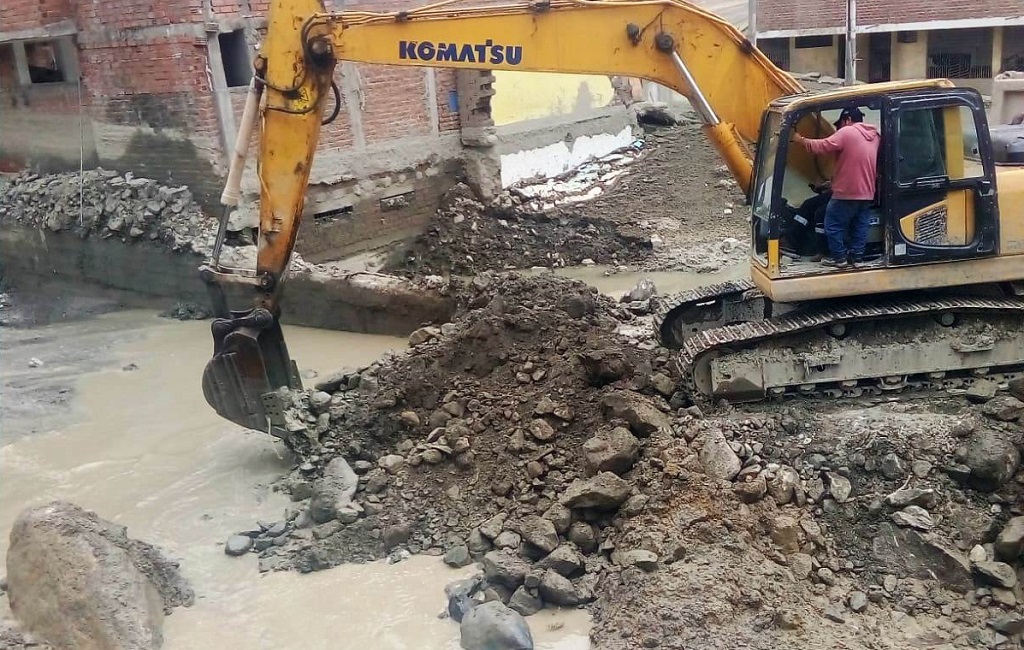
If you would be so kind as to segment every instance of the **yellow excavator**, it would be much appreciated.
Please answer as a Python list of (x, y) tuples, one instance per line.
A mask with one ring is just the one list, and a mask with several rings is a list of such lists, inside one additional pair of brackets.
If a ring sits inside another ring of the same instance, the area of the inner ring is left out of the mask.
[[(283, 394), (301, 384), (280, 330), (280, 304), (323, 117), (338, 95), (333, 79), (337, 62), (627, 76), (657, 82), (686, 96), (750, 205), (750, 280), (719, 284), (657, 300), (656, 332), (663, 345), (676, 349), (681, 385), (695, 398), (758, 400), (790, 394), (843, 396), (920, 387), (962, 386), (983, 375), (1012, 376), (1024, 366), (1024, 339), (1020, 335), (1024, 303), (1024, 150), (1017, 132), (990, 130), (981, 94), (942, 79), (855, 85), (812, 94), (777, 67), (728, 21), (683, 0), (547, 0), (464, 8), (452, 1), (394, 13), (326, 12), (320, 0), (273, 0), (265, 39), (259, 51), (222, 203), (227, 207), (212, 257), (200, 270), (220, 317), (213, 322), (214, 354), (203, 374), (204, 395), (219, 414), (243, 426), (286, 437)], [(841, 109), (856, 106), (882, 135), (868, 258), (855, 267), (835, 268), (819, 265), (798, 226), (813, 218), (800, 210), (830, 179), (834, 162), (791, 142), (794, 131), (812, 139), (830, 135)], [(260, 217), (256, 271), (227, 268), (219, 263), (228, 212), (238, 201), (239, 183), (250, 135), (259, 126)], [(243, 310), (229, 311), (224, 293), (241, 289), (252, 298)]]

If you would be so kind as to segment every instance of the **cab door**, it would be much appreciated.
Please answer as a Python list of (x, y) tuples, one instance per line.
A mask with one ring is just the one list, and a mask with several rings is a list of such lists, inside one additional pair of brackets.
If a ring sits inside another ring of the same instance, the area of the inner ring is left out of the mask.
[(970, 89), (950, 89), (890, 98), (883, 145), (886, 152), (884, 200), (884, 210), (889, 224), (887, 242), (890, 264), (901, 265), (992, 256), (998, 253), (998, 214), (994, 168), (986, 116), (980, 94)]

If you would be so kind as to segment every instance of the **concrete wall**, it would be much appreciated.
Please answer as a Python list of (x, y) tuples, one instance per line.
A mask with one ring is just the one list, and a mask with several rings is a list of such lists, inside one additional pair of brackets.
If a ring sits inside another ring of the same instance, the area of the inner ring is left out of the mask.
[(928, 39), (927, 32), (918, 32), (916, 42), (908, 43), (898, 42), (898, 34), (893, 31), (891, 46), (891, 79), (896, 80), (925, 78), (927, 74), (927, 47)]
[(611, 103), (616, 95), (608, 76), (495, 71), (494, 96), (491, 103), (493, 121), (497, 127), (523, 121), (556, 117), (587, 117), (596, 109), (603, 108)]
[(833, 44), (827, 47), (798, 48), (792, 43), (790, 53), (791, 71), (796, 72), (819, 72), (830, 75), (836, 75), (839, 51), (835, 38)]
[[(82, 239), (68, 232), (57, 233), (8, 223), (0, 231), (0, 277), (22, 289), (59, 281), (72, 291), (109, 290), (121, 292), (128, 305), (167, 308), (179, 300), (209, 306), (209, 297), (196, 271), (203, 260), (195, 254), (171, 252), (159, 245), (146, 242), (126, 244), (116, 239)], [(320, 272), (292, 273), (287, 280), (282, 318), (283, 323), (337, 330), (405, 336), (422, 325), (447, 321), (453, 313), (453, 302), (435, 293), (417, 289), (399, 279), (369, 274), (336, 277)], [(234, 308), (241, 308), (249, 303), (244, 295), (229, 292), (229, 304)]]

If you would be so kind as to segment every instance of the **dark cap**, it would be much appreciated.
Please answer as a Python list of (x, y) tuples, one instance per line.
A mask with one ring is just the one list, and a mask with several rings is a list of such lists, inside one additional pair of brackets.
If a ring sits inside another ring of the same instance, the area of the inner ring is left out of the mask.
[(855, 122), (862, 122), (864, 118), (864, 114), (856, 107), (843, 109), (838, 119), (834, 123), (834, 125), (837, 129), (845, 118), (849, 118)]

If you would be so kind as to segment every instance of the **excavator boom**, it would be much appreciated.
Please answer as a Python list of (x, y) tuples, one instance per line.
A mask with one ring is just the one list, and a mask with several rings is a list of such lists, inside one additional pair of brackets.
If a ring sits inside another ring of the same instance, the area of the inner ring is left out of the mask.
[[(280, 332), (280, 292), (294, 246), (323, 114), (330, 98), (336, 64), (341, 61), (412, 66), (632, 76), (660, 83), (688, 97), (701, 119), (706, 133), (745, 193), (751, 185), (753, 161), (750, 144), (757, 141), (763, 110), (772, 100), (804, 90), (790, 75), (779, 69), (738, 30), (718, 16), (682, 0), (546, 0), (485, 7), (460, 7), (452, 0), (406, 11), (383, 13), (354, 12), (326, 13), (320, 0), (275, 0), (271, 5), (266, 39), (254, 64), (255, 75), (228, 182), (222, 202), (229, 208), (237, 199), (240, 174), (257, 104), (261, 136), (257, 169), (261, 190), (258, 260), (254, 275), (219, 265), (224, 224), (211, 262), (200, 270), (222, 315), (214, 324), (215, 353), (204, 374), (204, 392), (218, 413), (244, 426), (282, 432), (273, 397), (278, 387), (300, 387)], [(229, 313), (222, 289), (240, 283), (254, 292), (252, 308)]]

